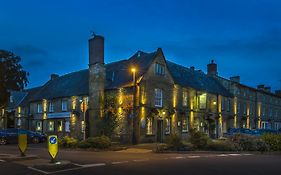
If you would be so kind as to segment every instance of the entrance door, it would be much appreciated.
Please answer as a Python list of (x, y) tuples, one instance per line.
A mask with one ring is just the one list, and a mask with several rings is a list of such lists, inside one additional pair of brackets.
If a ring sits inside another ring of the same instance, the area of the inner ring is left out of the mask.
[(163, 141), (163, 120), (157, 120), (157, 142), (158, 142), (162, 143)]

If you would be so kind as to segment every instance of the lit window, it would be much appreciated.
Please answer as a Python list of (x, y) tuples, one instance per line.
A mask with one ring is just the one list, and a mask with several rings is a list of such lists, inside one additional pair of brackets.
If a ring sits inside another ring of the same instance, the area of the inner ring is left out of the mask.
[(49, 102), (49, 112), (54, 112), (54, 103), (53, 102)]
[(48, 124), (48, 130), (50, 131), (54, 131), (54, 121), (49, 121)]
[(42, 122), (41, 121), (37, 121), (36, 124), (36, 131), (41, 131), (42, 129)]
[(38, 103), (37, 106), (37, 113), (42, 113), (42, 103)]
[(147, 122), (146, 127), (147, 131), (146, 134), (148, 135), (152, 135), (153, 133), (153, 118), (147, 118)]
[(63, 121), (62, 123), (62, 121), (58, 121), (57, 124), (57, 130), (58, 132), (62, 132)]
[(155, 74), (158, 75), (165, 75), (165, 70), (164, 66), (158, 63), (155, 63)]
[(187, 118), (183, 118), (182, 121), (182, 132), (188, 132), (188, 125)]
[(66, 100), (62, 100), (61, 106), (62, 108), (61, 107), (62, 111), (67, 111), (68, 105), (68, 101)]
[(199, 96), (200, 109), (206, 109), (206, 100), (207, 94), (205, 93)]
[(188, 102), (187, 95), (187, 91), (184, 90), (183, 93), (183, 100), (182, 103), (183, 101), (182, 105), (184, 106), (187, 106), (187, 100)]
[(155, 106), (160, 107), (162, 107), (162, 99), (163, 101), (162, 94), (162, 90), (160, 89), (155, 89)]
[(165, 134), (170, 134), (171, 132), (171, 119), (169, 118), (167, 118), (165, 119), (166, 123)]

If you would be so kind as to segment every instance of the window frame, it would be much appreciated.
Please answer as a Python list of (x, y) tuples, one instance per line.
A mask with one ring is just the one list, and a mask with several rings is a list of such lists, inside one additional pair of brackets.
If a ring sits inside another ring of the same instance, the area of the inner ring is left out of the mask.
[(154, 91), (154, 103), (155, 107), (162, 107), (163, 105), (163, 90), (159, 88), (155, 88)]

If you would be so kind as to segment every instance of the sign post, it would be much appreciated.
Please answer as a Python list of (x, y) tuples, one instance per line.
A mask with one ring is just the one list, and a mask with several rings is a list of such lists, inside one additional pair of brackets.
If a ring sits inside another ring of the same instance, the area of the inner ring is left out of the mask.
[(25, 152), (27, 148), (27, 134), (19, 134), (18, 139), (18, 147), (21, 153), (21, 156), (25, 156)]
[(55, 159), (57, 155), (58, 151), (58, 139), (56, 135), (51, 135), (49, 136), (48, 137), (48, 150), (49, 154), (51, 157), (51, 162), (54, 163), (55, 163)]

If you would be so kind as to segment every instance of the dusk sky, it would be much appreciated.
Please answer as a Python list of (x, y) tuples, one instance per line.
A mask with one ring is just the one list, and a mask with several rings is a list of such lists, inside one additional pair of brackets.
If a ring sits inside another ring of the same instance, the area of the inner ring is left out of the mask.
[(255, 87), (259, 84), (265, 84), (272, 87), (274, 91), (281, 88), (281, 1), (275, 0), (235, 0), (231, 1), (225, 0), (137, 0), (88, 1), (84, 0), (77, 1), (65, 0), (50, 0), (46, 1), (30, 0), (24, 1), (2, 0), (0, 4), (0, 49), (9, 50), (22, 57), (22, 62), (24, 69), (30, 72), (28, 88), (40, 85), (49, 80), (51, 72), (61, 75), (87, 68), (88, 64), (88, 40), (92, 31), (105, 37), (105, 63), (128, 58), (138, 50), (153, 52), (159, 47), (163, 49), (166, 59), (188, 67), (193, 66), (206, 72), (206, 66), (212, 58), (218, 63), (219, 75), (228, 78), (235, 75), (240, 75), (242, 83)]

